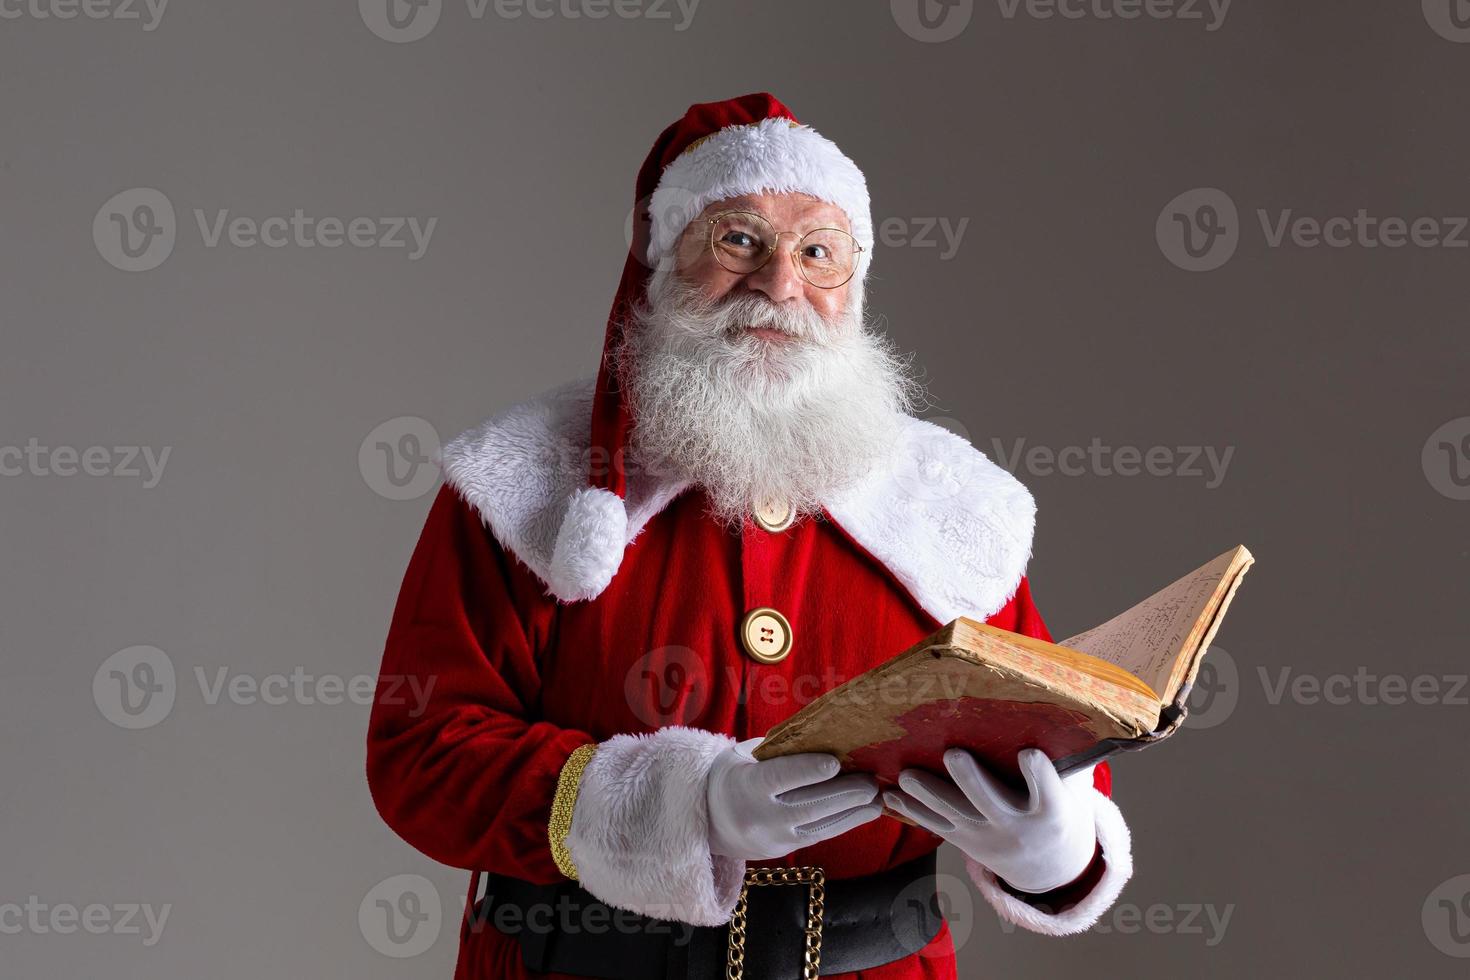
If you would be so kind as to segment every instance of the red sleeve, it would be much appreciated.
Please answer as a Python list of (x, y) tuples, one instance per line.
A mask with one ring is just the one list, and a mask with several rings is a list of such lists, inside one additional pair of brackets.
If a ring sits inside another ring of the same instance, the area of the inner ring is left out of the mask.
[(396, 834), (429, 857), (452, 866), (493, 871), (544, 884), (562, 880), (549, 851), (546, 826), (560, 768), (575, 747), (597, 740), (585, 733), (536, 719), (540, 687), (538, 654), (555, 619), (555, 600), (544, 594), (533, 574), (500, 546), (470, 506), (452, 489), (444, 486), (436, 497), (404, 578), (387, 639), (367, 737), (367, 780), (378, 811)]
[(1016, 624), (1012, 631), (1049, 642), (1053, 642), (1053, 638), (1045, 624), (1033, 599), (1028, 577), (1023, 575), (1013, 597), (1010, 601), (1013, 606)]

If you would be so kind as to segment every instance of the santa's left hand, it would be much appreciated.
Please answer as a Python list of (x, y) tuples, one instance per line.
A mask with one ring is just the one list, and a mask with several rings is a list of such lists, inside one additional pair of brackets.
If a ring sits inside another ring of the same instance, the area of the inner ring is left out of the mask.
[(882, 794), (887, 806), (951, 843), (1019, 891), (1041, 893), (1072, 882), (1087, 869), (1095, 853), (1096, 841), (1092, 766), (1061, 777), (1046, 754), (1038, 748), (1021, 750), (1018, 760), (1030, 797), (1023, 798), (984, 770), (967, 750), (953, 747), (945, 752), (944, 764), (954, 782), (918, 769), (904, 769), (899, 776), (901, 791), (888, 789)]

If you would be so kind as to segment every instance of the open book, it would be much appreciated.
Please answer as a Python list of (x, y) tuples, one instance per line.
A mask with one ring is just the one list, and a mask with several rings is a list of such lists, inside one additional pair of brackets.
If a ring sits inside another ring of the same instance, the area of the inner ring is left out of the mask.
[(1253, 557), (1244, 546), (1234, 548), (1106, 622), (1055, 645), (961, 617), (891, 659), (821, 695), (770, 730), (752, 754), (757, 760), (812, 750), (837, 755), (846, 771), (872, 771), (883, 785), (895, 785), (901, 768), (916, 767), (944, 774), (943, 750), (957, 746), (970, 750), (984, 766), (1019, 785), (1016, 755), (1023, 747), (1041, 747), (1064, 774), (1124, 749), (1145, 747), (1175, 732), (1185, 716), (1187, 699), (1205, 653)]

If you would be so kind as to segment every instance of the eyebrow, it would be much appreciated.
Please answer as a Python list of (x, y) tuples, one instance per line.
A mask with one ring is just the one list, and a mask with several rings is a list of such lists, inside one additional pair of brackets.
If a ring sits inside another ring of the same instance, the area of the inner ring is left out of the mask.
[[(816, 219), (818, 223), (811, 225), (808, 230), (826, 227), (837, 227), (841, 229), (848, 217), (837, 206), (825, 201), (813, 201), (810, 206), (831, 209), (823, 213), (824, 217)], [(768, 220), (772, 220), (769, 214), (756, 205), (750, 198), (742, 196), (731, 199), (720, 207), (708, 212), (706, 218), (726, 211), (737, 210), (745, 210), (760, 214)]]

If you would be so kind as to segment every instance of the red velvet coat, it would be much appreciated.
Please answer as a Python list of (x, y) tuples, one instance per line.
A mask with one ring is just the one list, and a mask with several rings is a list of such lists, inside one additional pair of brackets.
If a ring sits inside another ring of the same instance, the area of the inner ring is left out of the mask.
[[(548, 847), (547, 822), (560, 768), (574, 749), (591, 741), (608, 745), (604, 770), (585, 773), (582, 793), (624, 794), (629, 820), (660, 823), (581, 829), (574, 853), (584, 886), (610, 904), (655, 914), (672, 895), (677, 903), (665, 917), (707, 924), (726, 920), (739, 873), (707, 855), (698, 762), (734, 740), (757, 736), (823, 691), (876, 665), (961, 614), (1033, 636), (1049, 638), (1024, 576), (1034, 510), (1026, 489), (955, 435), (914, 419), (888, 473), (786, 530), (772, 533), (749, 520), (739, 534), (724, 531), (705, 515), (702, 490), (644, 475), (631, 480), (627, 501), (579, 486), (590, 381), (565, 386), (506, 413), (445, 447), (445, 478), (407, 571), (389, 633), (368, 740), (368, 779), (381, 816), (410, 844), (439, 862), (547, 883), (562, 880)], [(1060, 933), (1086, 928), (1110, 905), (1131, 869), (1126, 828), (1106, 798), (1099, 807), (1101, 857), (1081, 894), (1055, 915), (1019, 899), (970, 861), (977, 887), (1002, 915), (1037, 931)], [(767, 864), (821, 865), (831, 879), (871, 873), (933, 850), (941, 841), (924, 830), (885, 817)], [(755, 606), (775, 607), (792, 623), (793, 652), (778, 664), (760, 664), (744, 653), (736, 634), (741, 615)], [(515, 940), (491, 929), (471, 933), (461, 950), (458, 978), (527, 977)], [(849, 977), (889, 980), (955, 977), (952, 943), (946, 927), (921, 954)], [(668, 811), (651, 818), (627, 789), (652, 772), (660, 781), (648, 789)], [(390, 694), (409, 675), (433, 691), (425, 706)], [(646, 840), (648, 853), (599, 853), (600, 840)], [(1097, 789), (1111, 792), (1106, 763), (1097, 769)]]

